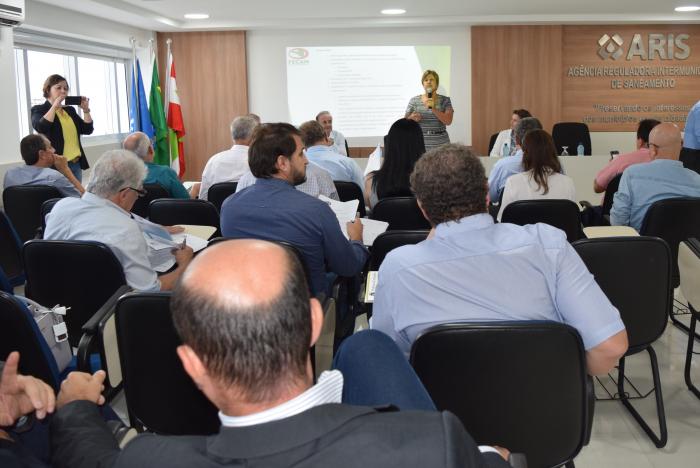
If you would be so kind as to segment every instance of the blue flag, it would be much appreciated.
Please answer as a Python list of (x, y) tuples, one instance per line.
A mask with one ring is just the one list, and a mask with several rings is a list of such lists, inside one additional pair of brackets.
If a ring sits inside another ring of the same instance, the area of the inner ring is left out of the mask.
[(141, 131), (153, 139), (155, 134), (154, 128), (152, 124), (148, 107), (148, 103), (142, 78), (139, 62), (137, 58), (136, 63), (136, 70), (137, 76), (135, 77), (132, 68), (132, 77), (131, 96), (129, 108), (130, 128), (130, 132)]

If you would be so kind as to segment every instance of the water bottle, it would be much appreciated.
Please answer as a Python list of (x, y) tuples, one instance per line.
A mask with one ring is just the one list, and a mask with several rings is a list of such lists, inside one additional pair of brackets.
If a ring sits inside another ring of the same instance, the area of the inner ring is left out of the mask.
[(582, 143), (580, 142), (577, 147), (577, 155), (580, 156), (584, 156), (585, 150), (585, 149)]
[(507, 142), (503, 144), (502, 157), (508, 156), (510, 155), (509, 146)]

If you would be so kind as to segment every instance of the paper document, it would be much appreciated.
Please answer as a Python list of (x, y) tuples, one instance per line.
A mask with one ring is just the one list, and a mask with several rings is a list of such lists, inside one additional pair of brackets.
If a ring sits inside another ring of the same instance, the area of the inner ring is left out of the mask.
[(208, 241), (205, 239), (195, 235), (189, 234), (185, 232), (172, 235), (173, 240), (178, 247), (184, 242), (188, 246), (192, 248), (194, 252), (198, 252), (208, 246)]
[(344, 202), (331, 199), (323, 195), (319, 195), (318, 199), (328, 204), (337, 217), (342, 227), (346, 223), (354, 220), (357, 212), (358, 212), (359, 200), (356, 199)]
[(185, 233), (174, 234), (171, 241), (150, 233), (144, 232), (144, 236), (147, 242), (149, 250), (149, 260), (153, 269), (160, 273), (166, 272), (175, 265), (176, 261), (172, 251), (181, 247), (184, 242), (196, 252), (205, 248), (208, 244), (207, 240)]
[(365, 178), (369, 173), (376, 171), (380, 169), (381, 165), (382, 150), (381, 145), (377, 145), (376, 149), (369, 155), (366, 167), (364, 173)]
[[(345, 202), (336, 201), (319, 194), (319, 199), (327, 203), (335, 213), (340, 225), (341, 230), (345, 237), (349, 238), (347, 231), (347, 223), (354, 220), (359, 204), (359, 200), (353, 200)], [(363, 241), (364, 245), (371, 246), (378, 235), (379, 235), (387, 230), (389, 223), (382, 221), (374, 220), (362, 217), (361, 222), (363, 225)]]
[(211, 226), (193, 225), (188, 225), (178, 224), (185, 229), (185, 233), (204, 239), (208, 239), (215, 233), (217, 229)]
[(366, 303), (373, 303), (377, 284), (378, 278), (378, 271), (369, 271), (366, 278), (364, 301)]

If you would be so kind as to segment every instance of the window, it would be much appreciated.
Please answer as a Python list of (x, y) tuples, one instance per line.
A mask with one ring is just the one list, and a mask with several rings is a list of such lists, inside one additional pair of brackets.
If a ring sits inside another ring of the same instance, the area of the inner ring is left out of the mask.
[(18, 119), (20, 123), (20, 138), (32, 132), (30, 111), (32, 106), (45, 102), (42, 89), (45, 79), (52, 74), (60, 74), (66, 78), (70, 88), (69, 95), (81, 95), (89, 98), (94, 127), (93, 136), (125, 133), (129, 131), (127, 88), (126, 59), (95, 56), (74, 52), (46, 50), (29, 46), (17, 46), (15, 50), (15, 56), (18, 102)]

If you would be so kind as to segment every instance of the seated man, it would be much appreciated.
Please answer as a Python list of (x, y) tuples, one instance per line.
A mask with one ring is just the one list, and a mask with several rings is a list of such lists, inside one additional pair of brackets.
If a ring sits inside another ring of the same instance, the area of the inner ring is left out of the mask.
[[(300, 191), (317, 198), (320, 194), (335, 200), (339, 200), (339, 198), (336, 187), (330, 175), (327, 171), (310, 162), (306, 167), (306, 181), (294, 187)], [(237, 185), (236, 193), (256, 183), (257, 178), (249, 171), (242, 176)]]
[(239, 116), (234, 119), (230, 126), (233, 143), (231, 149), (216, 154), (209, 159), (203, 171), (199, 198), (207, 200), (208, 192), (209, 188), (216, 183), (225, 182), (237, 182), (245, 174), (249, 172), (248, 159), (248, 148), (255, 129), (259, 124), (260, 121), (251, 116)]
[(342, 133), (333, 129), (333, 118), (329, 111), (321, 111), (316, 117), (316, 121), (321, 125), (328, 139), (328, 143), (331, 145), (334, 152), (347, 156), (346, 139)]
[(364, 179), (362, 171), (354, 160), (336, 152), (332, 146), (328, 146), (328, 139), (321, 125), (315, 121), (309, 121), (304, 123), (300, 126), (301, 136), (303, 143), (306, 148), (306, 155), (310, 162), (315, 164), (329, 172), (333, 180), (355, 182), (362, 190), (364, 187)]
[[(507, 451), (481, 453), (454, 415), (432, 411), (400, 411), (351, 405), (346, 390), (355, 386), (341, 370), (325, 371), (314, 385), (309, 349), (319, 337), (324, 317), (319, 302), (309, 296), (302, 265), (290, 250), (268, 242), (246, 239), (225, 242), (206, 249), (192, 262), (172, 295), (171, 306), (174, 325), (183, 342), (176, 350), (185, 370), (204, 394), (218, 408), (222, 427), (216, 435), (179, 437), (143, 433), (132, 440), (121, 450), (99, 415), (94, 393), (85, 392), (70, 378), (58, 398), (58, 410), (50, 425), (54, 468), (85, 466), (124, 467), (197, 467), (214, 466), (317, 467), (321, 466), (404, 467), (506, 467)], [(340, 348), (336, 362), (339, 368), (356, 358), (353, 369), (366, 368), (364, 379), (371, 387), (357, 392), (365, 399), (395, 404), (403, 410), (433, 407), (423, 387), (391, 341), (380, 333), (366, 331), (349, 338)], [(376, 350), (376, 355), (364, 352), (369, 346)], [(92, 388), (88, 380), (82, 387)]]
[(172, 198), (189, 199), (190, 195), (186, 188), (182, 184), (174, 170), (170, 167), (153, 163), (155, 154), (153, 148), (150, 138), (145, 134), (141, 132), (134, 132), (127, 136), (123, 143), (123, 148), (134, 153), (143, 160), (147, 168), (147, 175), (144, 184), (158, 184), (165, 188)]
[[(4, 188), (20, 185), (46, 185), (55, 187), (63, 196), (80, 197), (85, 190), (69, 168), (66, 158), (56, 154), (50, 142), (43, 134), (32, 134), (23, 138), (20, 143), (20, 153), (26, 165), (13, 168), (7, 171), (4, 178)], [(50, 168), (54, 166), (55, 170)]]
[(523, 154), (521, 146), (525, 136), (529, 131), (537, 129), (542, 129), (542, 125), (538, 119), (533, 117), (527, 117), (518, 121), (514, 130), (514, 139), (517, 149), (513, 156), (503, 158), (496, 162), (492, 168), (488, 178), (490, 202), (494, 203), (498, 203), (502, 192), (505, 187), (507, 179), (512, 175), (523, 172), (522, 164)]
[(601, 193), (605, 191), (610, 181), (616, 176), (621, 173), (628, 167), (635, 164), (650, 162), (652, 159), (649, 148), (649, 135), (651, 131), (656, 125), (660, 124), (659, 120), (651, 119), (645, 119), (640, 121), (637, 130), (636, 151), (619, 155), (613, 159), (603, 168), (599, 171), (594, 180), (594, 192)]
[(112, 250), (123, 267), (127, 284), (137, 290), (170, 290), (191, 259), (193, 254), (191, 247), (185, 246), (173, 252), (178, 265), (175, 270), (158, 277), (149, 260), (149, 249), (139, 224), (129, 212), (137, 198), (144, 195), (143, 182), (146, 176), (146, 168), (143, 162), (130, 151), (122, 150), (111, 150), (102, 155), (93, 168), (87, 191), (82, 198), (65, 198), (59, 201), (48, 215), (44, 239), (101, 241)]
[(645, 164), (638, 164), (628, 168), (623, 173), (618, 190), (613, 199), (613, 204), (610, 214), (611, 225), (628, 225), (639, 231), (647, 211), (654, 202), (664, 199), (682, 197), (700, 197), (700, 174), (685, 168), (679, 160), (682, 144), (681, 132), (676, 125), (669, 123), (662, 123), (652, 129), (649, 136), (649, 144), (652, 161)]
[(619, 313), (606, 297), (562, 231), (546, 224), (520, 226), (507, 223), (496, 224), (487, 212), (487, 190), (483, 166), (467, 147), (453, 144), (440, 147), (425, 154), (417, 163), (411, 177), (411, 184), (424, 215), (434, 228), (428, 239), (416, 245), (402, 246), (390, 252), (380, 267), (371, 327), (391, 336), (407, 356), (416, 337), (425, 329), (441, 323), (458, 322), (552, 320), (573, 326), (580, 333), (586, 350), (588, 372), (593, 375), (604, 374), (613, 368), (627, 349), (627, 334)]
[[(520, 120), (524, 118), (533, 117), (527, 109), (517, 109), (513, 110), (510, 122), (510, 128), (500, 131), (490, 152), (489, 157), (505, 157), (514, 155), (517, 151), (517, 145), (515, 139), (515, 127)], [(504, 154), (504, 149), (507, 149), (507, 153)]]
[(249, 161), (252, 174), (259, 179), (254, 185), (226, 199), (221, 209), (221, 229), (223, 236), (235, 238), (252, 238), (285, 241), (297, 247), (303, 256), (310, 275), (312, 292), (317, 295), (327, 292), (326, 267), (331, 272), (341, 276), (354, 276), (361, 271), (369, 255), (362, 242), (362, 225), (359, 218), (347, 224), (348, 241), (342, 233), (337, 217), (326, 203), (294, 189), (294, 186), (304, 182), (307, 162), (299, 132), (293, 125), (280, 123), (263, 125), (256, 132), (249, 150)]

